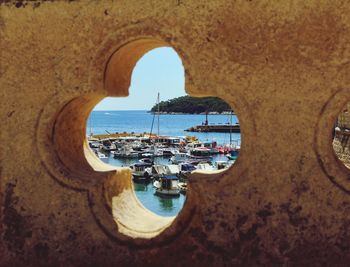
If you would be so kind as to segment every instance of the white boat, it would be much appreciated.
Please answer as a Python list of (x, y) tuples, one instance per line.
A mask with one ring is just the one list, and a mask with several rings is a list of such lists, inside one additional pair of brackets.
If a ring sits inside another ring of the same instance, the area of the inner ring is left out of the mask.
[(115, 144), (116, 143), (114, 143), (109, 139), (103, 139), (105, 140), (101, 140), (102, 145), (101, 149), (105, 151), (113, 151), (117, 150), (117, 148)]
[(160, 188), (161, 186), (161, 184), (159, 180), (155, 180), (153, 183), (153, 186), (156, 188)]
[(98, 148), (98, 149), (103, 145), (98, 141), (90, 141), (89, 139), (88, 143), (91, 149), (92, 148)]
[(177, 149), (171, 148), (163, 148), (158, 150), (162, 151), (162, 156), (165, 157), (171, 157), (175, 155), (175, 154), (179, 152)]
[(219, 151), (217, 147), (217, 142), (215, 141), (211, 142), (206, 142), (202, 143), (202, 147), (206, 147), (205, 148), (209, 149), (209, 153), (212, 154), (219, 154)]
[(173, 175), (165, 175), (161, 177), (159, 181), (155, 181), (153, 185), (156, 187), (156, 191), (155, 194), (163, 196), (171, 196), (178, 197), (180, 194), (180, 190), (178, 186), (179, 180), (177, 176)]
[(217, 161), (214, 163), (214, 167), (216, 170), (220, 170), (227, 169), (231, 166), (233, 162), (232, 161), (228, 162), (230, 161)]
[(139, 153), (133, 150), (130, 145), (124, 145), (120, 150), (116, 151), (113, 153), (115, 158), (135, 158), (139, 157)]
[(179, 163), (180, 171), (180, 177), (183, 178), (187, 179), (190, 174), (195, 170), (196, 170), (196, 168), (193, 164), (189, 163), (181, 163), (180, 165)]
[(152, 168), (151, 175), (156, 179), (160, 178), (165, 175), (177, 175), (180, 173), (180, 169), (178, 165), (174, 165), (170, 164), (172, 165), (153, 165)]
[(192, 159), (201, 160), (210, 160), (213, 158), (210, 155), (210, 149), (203, 147), (196, 147), (198, 148), (191, 149), (187, 155)]
[(150, 158), (143, 158), (138, 161), (141, 163), (143, 163), (153, 165), (154, 163), (154, 161)]
[(104, 154), (98, 151), (96, 151), (96, 154), (98, 158), (102, 161), (106, 163), (108, 163), (108, 157)]
[(184, 162), (185, 162), (190, 158), (187, 155), (187, 153), (177, 152), (179, 153), (175, 153), (175, 155), (173, 155), (170, 159), (173, 164), (178, 164)]
[(147, 158), (153, 157), (155, 155), (151, 153), (142, 153), (141, 156)]
[(132, 173), (134, 180), (149, 180), (151, 177), (151, 164), (145, 163), (136, 163), (130, 166), (131, 170), (132, 168)]
[(215, 169), (210, 164), (206, 163), (201, 163), (197, 164), (197, 170), (204, 171), (214, 171)]
[(163, 154), (162, 149), (161, 151), (157, 145), (154, 145), (150, 146), (150, 148), (146, 151), (144, 152), (152, 154), (154, 157), (163, 156)]

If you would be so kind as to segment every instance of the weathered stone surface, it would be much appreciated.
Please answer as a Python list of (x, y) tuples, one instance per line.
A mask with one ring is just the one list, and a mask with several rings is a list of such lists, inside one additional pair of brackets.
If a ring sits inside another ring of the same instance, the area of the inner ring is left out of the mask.
[(333, 146), (336, 153), (339, 159), (350, 169), (350, 136), (347, 136), (338, 134), (334, 140), (333, 142)]
[[(159, 1), (2, 1), (0, 8), (1, 60), (0, 73), (1, 125), (0, 228), (0, 266), (202, 266), (347, 266), (350, 260), (350, 171), (338, 161), (332, 147), (332, 128), (340, 110), (350, 99), (350, 3), (341, 0), (279, 1), (189, 1), (181, 0)], [(159, 46), (172, 46), (179, 53), (185, 67), (187, 92), (194, 96), (217, 95), (232, 105), (239, 117), (242, 129), (242, 152), (236, 164), (225, 173), (192, 176), (187, 202), (181, 214), (172, 222), (167, 221), (153, 227), (151, 214), (142, 222), (142, 211), (132, 193), (126, 170), (113, 170), (97, 162), (83, 147), (86, 118), (93, 106), (104, 96), (126, 96), (133, 65), (144, 52)], [(140, 218), (140, 229), (133, 225), (135, 216)]]

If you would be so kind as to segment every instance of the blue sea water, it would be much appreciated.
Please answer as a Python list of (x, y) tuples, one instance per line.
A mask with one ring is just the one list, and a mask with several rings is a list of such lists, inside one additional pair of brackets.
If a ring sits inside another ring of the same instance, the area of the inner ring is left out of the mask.
[[(137, 110), (133, 111), (92, 111), (87, 122), (87, 134), (91, 133), (96, 134), (131, 132), (140, 133), (150, 133), (153, 118), (153, 114), (146, 111)], [(184, 130), (196, 125), (201, 125), (205, 119), (205, 115), (189, 115), (191, 114), (177, 115), (163, 114), (159, 116), (159, 131), (160, 135), (185, 137), (183, 136), (195, 136), (201, 141), (215, 141), (220, 145), (230, 143), (230, 133), (202, 133), (186, 132)], [(152, 183), (146, 184), (140, 184), (134, 183), (134, 189), (136, 195), (144, 206), (155, 213), (164, 216), (175, 216), (183, 207), (185, 200), (185, 196), (181, 194), (178, 198), (166, 198), (155, 195), (155, 190)], [(110, 155), (108, 155), (108, 164), (116, 166), (129, 166), (139, 160), (137, 159), (115, 159)], [(223, 124), (230, 123), (230, 115), (208, 115), (209, 124)], [(240, 144), (240, 133), (232, 133), (231, 139), (237, 144)], [(155, 158), (155, 163), (160, 164), (168, 164), (169, 158)], [(158, 133), (158, 117), (154, 117), (154, 123), (152, 133)], [(228, 160), (224, 155), (215, 155), (214, 161), (223, 160)], [(232, 115), (232, 123), (238, 122), (237, 116)]]
[[(150, 132), (153, 118), (153, 114), (146, 111), (93, 111), (90, 116), (87, 123), (87, 130), (89, 135), (90, 129), (95, 134), (102, 134), (120, 132), (133, 132), (137, 133)], [(195, 136), (202, 141), (211, 141), (216, 140), (218, 144), (228, 144), (230, 139), (230, 133), (200, 133), (186, 132), (184, 130), (196, 125), (201, 125), (205, 120), (205, 115), (193, 115), (189, 114), (183, 115), (171, 115), (166, 114), (159, 116), (160, 125), (159, 123), (160, 135), (183, 136), (192, 135), (190, 136)], [(209, 124), (225, 124), (230, 122), (230, 115), (209, 115), (208, 118)], [(154, 122), (153, 133), (157, 133), (158, 129), (158, 120), (156, 115)], [(240, 140), (240, 133), (232, 133), (232, 140)], [(238, 122), (237, 116), (233, 115), (232, 118), (232, 124)]]

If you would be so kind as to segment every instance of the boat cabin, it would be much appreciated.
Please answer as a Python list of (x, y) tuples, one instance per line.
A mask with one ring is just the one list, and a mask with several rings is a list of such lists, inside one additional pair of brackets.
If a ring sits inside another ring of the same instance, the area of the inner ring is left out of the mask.
[(168, 147), (178, 147), (180, 144), (181, 139), (177, 137), (167, 136), (156, 136), (151, 138), (156, 142), (154, 143), (160, 143)]
[(151, 173), (154, 178), (159, 178), (165, 175), (175, 175), (179, 174), (180, 170), (179, 166), (177, 165), (154, 165), (153, 164)]
[(136, 163), (130, 166), (130, 167), (132, 170), (132, 174), (134, 179), (149, 179), (151, 175), (151, 171), (150, 166), (151, 168), (152, 164), (146, 163)]
[(180, 190), (178, 186), (179, 178), (175, 175), (166, 175), (162, 176), (158, 183), (156, 185), (156, 194), (167, 196), (179, 196), (180, 192)]
[(188, 159), (187, 153), (177, 152), (179, 153), (175, 153), (174, 156), (173, 155), (170, 159), (172, 163), (176, 164), (187, 161)]
[(197, 147), (199, 148), (192, 149), (189, 153), (190, 157), (195, 158), (210, 158), (211, 156), (210, 149), (203, 147)]
[(188, 163), (184, 163), (180, 165), (180, 172), (183, 173), (189, 173), (195, 170), (197, 168), (192, 164)]
[(220, 170), (226, 169), (229, 168), (230, 164), (228, 161), (216, 161), (215, 164), (215, 169)]
[(213, 166), (207, 163), (199, 163), (197, 166), (197, 170), (204, 171), (212, 171), (214, 170)]

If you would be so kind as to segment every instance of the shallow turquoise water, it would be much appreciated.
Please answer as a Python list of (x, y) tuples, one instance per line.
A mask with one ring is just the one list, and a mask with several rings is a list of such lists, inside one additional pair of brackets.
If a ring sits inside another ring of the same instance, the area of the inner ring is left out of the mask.
[(135, 194), (143, 205), (150, 210), (160, 215), (165, 216), (173, 216), (177, 215), (182, 208), (184, 204), (185, 200), (185, 196), (181, 193), (179, 197), (160, 197), (154, 194), (155, 190), (151, 183), (146, 184), (142, 184), (134, 183)]
[[(180, 194), (180, 197), (161, 197), (154, 194), (155, 190), (151, 182), (147, 184), (143, 183), (134, 183), (135, 194), (143, 205), (150, 210), (157, 214), (164, 216), (175, 216), (182, 208), (186, 197), (182, 194)], [(138, 162), (138, 159), (114, 159), (110, 154), (107, 163), (116, 166), (129, 166), (134, 163)], [(156, 164), (168, 164), (169, 158), (158, 157), (154, 159)], [(226, 161), (228, 159), (223, 155), (214, 155), (213, 160), (218, 161), (222, 160)]]

